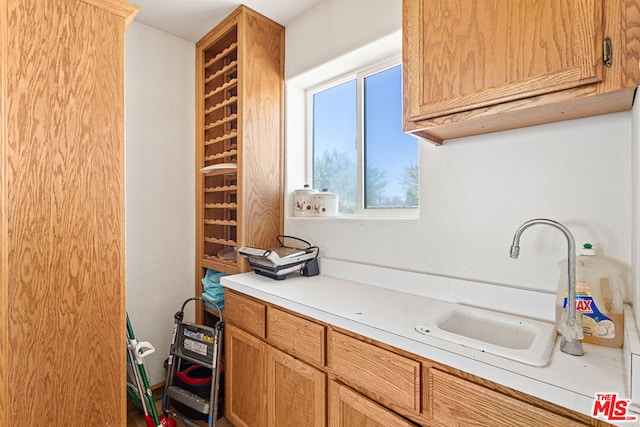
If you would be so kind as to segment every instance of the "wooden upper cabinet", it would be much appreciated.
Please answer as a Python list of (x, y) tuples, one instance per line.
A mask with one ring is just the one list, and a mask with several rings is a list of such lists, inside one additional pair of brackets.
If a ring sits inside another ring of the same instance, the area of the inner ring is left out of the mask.
[(416, 120), (438, 116), (530, 96), (600, 82), (601, 78), (598, 44), (602, 43), (602, 0), (577, 1), (573, 0), (520, 1), (502, 0), (488, 2), (475, 0), (407, 1), (407, 23), (419, 36), (407, 43), (418, 43), (418, 50), (423, 55), (410, 55), (406, 59), (410, 74), (409, 89), (413, 96), (410, 105), (410, 118)]
[[(637, 32), (624, 24), (638, 19), (638, 6), (619, 0), (461, 0), (403, 0), (403, 17), (404, 112), (405, 130), (437, 142), (446, 139), (629, 109), (633, 98), (632, 89), (611, 99), (602, 99), (597, 102), (570, 103), (575, 100), (635, 87), (640, 80), (638, 64)], [(611, 40), (613, 58), (609, 68), (604, 65), (603, 57), (605, 36)], [(635, 64), (627, 60), (635, 56)]]

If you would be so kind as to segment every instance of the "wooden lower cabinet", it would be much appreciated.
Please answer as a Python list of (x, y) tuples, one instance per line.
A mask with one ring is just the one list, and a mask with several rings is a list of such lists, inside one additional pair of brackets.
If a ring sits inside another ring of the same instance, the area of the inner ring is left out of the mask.
[(266, 344), (259, 339), (231, 325), (227, 324), (225, 328), (226, 332), (225, 341), (225, 367), (226, 371), (225, 376), (226, 391), (225, 398), (225, 416), (235, 427), (263, 427), (267, 426), (266, 413)]
[(226, 304), (225, 379), (225, 416), (235, 427), (326, 427), (326, 374), (320, 369), (324, 367), (324, 325), (319, 324), (268, 305), (259, 300), (247, 297), (241, 294), (227, 291), (225, 295)]
[(239, 427), (326, 427), (326, 374), (319, 370), (267, 344), (261, 340), (232, 325), (226, 325), (226, 402), (225, 415), (230, 422)]
[(325, 418), (326, 374), (289, 355), (270, 346), (267, 346), (267, 410), (269, 427), (324, 427), (326, 423)]
[(563, 427), (583, 424), (579, 423), (510, 397), (493, 391), (479, 385), (453, 375), (434, 369), (429, 369), (429, 379), (430, 411), (437, 425), (450, 426), (456, 426), (483, 427), (489, 425), (496, 427), (528, 427), (536, 425), (548, 427)]
[(256, 299), (227, 291), (226, 309), (227, 313), (226, 340), (226, 417), (236, 427), (403, 427), (411, 426), (454, 427), (607, 426), (604, 422), (441, 364), (428, 360), (393, 347), (280, 308)]
[(335, 381), (331, 380), (329, 384), (328, 413), (328, 427), (409, 427), (417, 425), (408, 421), (391, 411), (345, 386)]

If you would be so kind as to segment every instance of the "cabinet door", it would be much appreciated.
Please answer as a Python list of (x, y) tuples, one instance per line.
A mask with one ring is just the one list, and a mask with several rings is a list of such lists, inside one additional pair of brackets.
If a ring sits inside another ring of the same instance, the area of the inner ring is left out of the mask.
[(236, 426), (251, 427), (266, 427), (266, 345), (258, 339), (231, 325), (226, 325), (225, 357), (226, 367), (225, 382), (226, 386), (225, 395), (226, 400), (225, 409), (225, 417)]
[(322, 427), (326, 426), (325, 415), (325, 408), (326, 374), (270, 346), (267, 346), (267, 375), (268, 427), (298, 427), (302, 426), (315, 427)]
[(403, 0), (403, 47), (405, 114), (408, 120), (417, 121), (596, 83), (602, 81), (603, 0)]
[(328, 423), (328, 427), (405, 427), (416, 426), (414, 424), (343, 385), (334, 381), (329, 381), (329, 395), (328, 410), (329, 416)]

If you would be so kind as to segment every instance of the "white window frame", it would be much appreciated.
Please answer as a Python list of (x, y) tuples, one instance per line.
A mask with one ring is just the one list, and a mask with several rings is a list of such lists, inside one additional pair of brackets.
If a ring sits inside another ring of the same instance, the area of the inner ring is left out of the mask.
[[(353, 71), (311, 87), (305, 91), (306, 124), (305, 134), (306, 144), (306, 157), (305, 182), (313, 183), (313, 96), (318, 93), (330, 88), (355, 79), (356, 83), (357, 134), (355, 143), (357, 155), (357, 212), (353, 214), (338, 214), (343, 217), (415, 218), (419, 217), (420, 205), (416, 208), (371, 208), (365, 209), (364, 204), (365, 199), (364, 172), (364, 79), (369, 76), (402, 64), (401, 55), (394, 56), (359, 68)], [(420, 174), (419, 149), (417, 155), (418, 173)]]

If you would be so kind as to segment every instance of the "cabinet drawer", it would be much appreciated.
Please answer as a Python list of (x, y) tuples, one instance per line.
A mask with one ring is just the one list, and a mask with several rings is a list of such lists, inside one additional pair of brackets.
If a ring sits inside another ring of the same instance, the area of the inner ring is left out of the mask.
[(485, 426), (488, 420), (491, 420), (491, 425), (497, 427), (526, 427), (536, 425), (552, 427), (556, 426), (583, 425), (574, 421), (504, 395), (461, 378), (433, 369), (429, 369), (430, 411), (434, 420), (443, 425)]
[(330, 329), (328, 335), (327, 365), (335, 375), (366, 395), (392, 409), (402, 409), (419, 416), (420, 408), (420, 363), (416, 361)]
[(305, 361), (318, 367), (324, 367), (325, 341), (325, 337), (324, 326), (317, 324), (313, 322), (269, 306), (267, 313), (267, 341), (271, 344)]
[(266, 306), (263, 304), (233, 292), (225, 290), (225, 311), (226, 321), (251, 333), (261, 338), (265, 338), (265, 318)]

